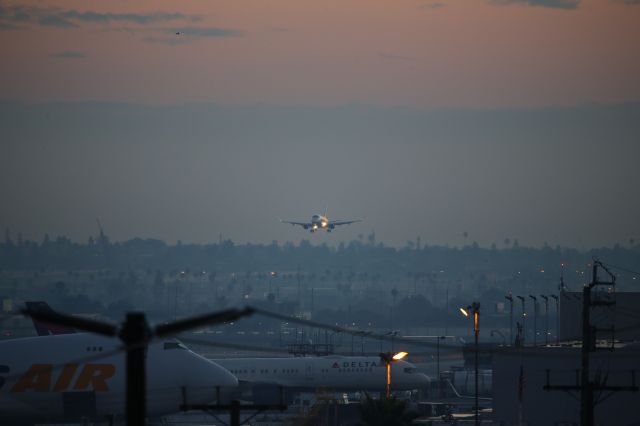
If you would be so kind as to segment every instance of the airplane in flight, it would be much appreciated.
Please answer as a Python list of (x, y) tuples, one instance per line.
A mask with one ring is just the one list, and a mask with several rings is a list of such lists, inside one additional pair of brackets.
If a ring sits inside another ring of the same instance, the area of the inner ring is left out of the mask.
[[(126, 373), (125, 352), (118, 351), (122, 343), (117, 339), (69, 330), (56, 334), (41, 323), (38, 330), (39, 336), (0, 341), (0, 425), (18, 425), (44, 421), (78, 421), (82, 418), (104, 421), (108, 415), (120, 420), (124, 415), (126, 394)], [(193, 352), (174, 338), (149, 343), (147, 354), (147, 412), (149, 417), (157, 417), (178, 412), (185, 392), (189, 404), (209, 403), (215, 399), (216, 388), (235, 388), (238, 384), (237, 378), (223, 367)]]
[(330, 220), (326, 212), (323, 214), (314, 214), (309, 222), (304, 222), (288, 221), (280, 220), (281, 222), (293, 225), (297, 225), (303, 227), (303, 229), (308, 230), (312, 233), (319, 230), (323, 230), (327, 232), (331, 232), (335, 227), (343, 225), (347, 225), (353, 223), (362, 221), (361, 219), (347, 220)]
[[(227, 369), (237, 377), (240, 382), (240, 389), (246, 391), (251, 389), (255, 400), (261, 397), (273, 398), (273, 395), (278, 395), (277, 389), (282, 386), (290, 397), (293, 392), (316, 388), (324, 388), (333, 390), (374, 391), (383, 391), (386, 386), (387, 375), (386, 364), (380, 357), (370, 356), (330, 356), (263, 358), (239, 358), (213, 359), (213, 361)], [(417, 371), (416, 366), (406, 361), (402, 360), (391, 363), (392, 390), (412, 390), (427, 387), (430, 382), (429, 377)]]

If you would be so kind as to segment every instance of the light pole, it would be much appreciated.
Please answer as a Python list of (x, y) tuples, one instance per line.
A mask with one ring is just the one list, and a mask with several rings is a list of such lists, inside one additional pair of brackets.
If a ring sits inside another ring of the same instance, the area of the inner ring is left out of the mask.
[(556, 295), (551, 295), (551, 297), (555, 300), (556, 308), (556, 345), (559, 345), (559, 297)]
[(380, 358), (385, 362), (386, 366), (386, 371), (387, 375), (386, 380), (386, 398), (389, 399), (391, 392), (391, 364), (396, 361), (403, 359), (409, 353), (405, 352), (399, 352), (395, 353), (391, 352), (385, 353), (380, 353)]
[(522, 308), (522, 330), (523, 328), (522, 339), (521, 343), (523, 346), (526, 339), (526, 329), (525, 322), (526, 318), (525, 303), (525, 298), (522, 296), (517, 295), (519, 296), (515, 296), (520, 300), (521, 300)]
[(540, 296), (545, 302), (545, 345), (548, 346), (549, 325), (548, 320), (548, 296), (544, 295), (540, 295)]
[(538, 304), (536, 296), (532, 295), (528, 295), (534, 302), (534, 346), (538, 345), (537, 344), (537, 320), (538, 308)]
[(513, 297), (511, 293), (510, 294), (505, 296), (505, 300), (506, 298), (510, 303), (510, 344), (513, 344)]
[(479, 426), (479, 415), (478, 392), (478, 354), (479, 350), (478, 346), (479, 326), (480, 304), (479, 302), (474, 302), (465, 308), (460, 308), (460, 312), (467, 317), (471, 314), (473, 315), (474, 327), (475, 360), (475, 425)]
[(439, 348), (440, 344), (440, 340), (446, 338), (446, 336), (436, 336), (437, 344), (437, 373), (438, 383), (438, 387), (440, 387), (440, 353)]

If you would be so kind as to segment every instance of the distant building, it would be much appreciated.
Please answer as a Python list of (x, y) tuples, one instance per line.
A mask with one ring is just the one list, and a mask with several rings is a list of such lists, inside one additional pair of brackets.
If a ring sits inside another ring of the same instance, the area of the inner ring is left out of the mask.
[[(502, 426), (522, 425), (533, 426), (578, 426), (580, 422), (580, 393), (561, 391), (547, 391), (543, 389), (546, 383), (548, 369), (551, 385), (575, 385), (580, 367), (580, 346), (573, 347), (497, 348), (493, 355), (493, 407), (496, 424)], [(640, 370), (640, 344), (634, 343), (618, 348), (614, 351), (603, 350), (591, 354), (590, 362), (592, 378), (599, 374), (610, 385), (629, 386), (632, 380), (631, 370)], [(640, 412), (637, 408), (640, 397), (640, 392), (618, 392), (610, 394), (606, 392), (596, 392), (596, 398), (601, 401), (595, 406), (595, 424), (601, 426), (614, 426), (640, 424)]]

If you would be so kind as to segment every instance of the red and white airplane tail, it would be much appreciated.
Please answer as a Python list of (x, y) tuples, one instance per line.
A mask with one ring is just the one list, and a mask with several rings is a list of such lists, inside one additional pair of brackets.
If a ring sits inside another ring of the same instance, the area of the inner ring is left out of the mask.
[[(34, 325), (39, 336), (57, 335), (66, 334), (72, 334), (77, 333), (76, 329), (70, 327), (62, 326), (41, 321), (32, 318)], [(53, 310), (45, 301), (28, 301), (24, 303), (29, 311), (34, 311), (53, 312)]]

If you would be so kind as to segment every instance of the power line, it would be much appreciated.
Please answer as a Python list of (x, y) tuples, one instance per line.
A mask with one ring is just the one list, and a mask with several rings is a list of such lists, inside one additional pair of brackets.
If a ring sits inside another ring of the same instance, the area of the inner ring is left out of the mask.
[(611, 268), (616, 269), (629, 273), (637, 275), (640, 275), (640, 272), (634, 271), (627, 268), (622, 267), (607, 263), (601, 262), (605, 265)]

